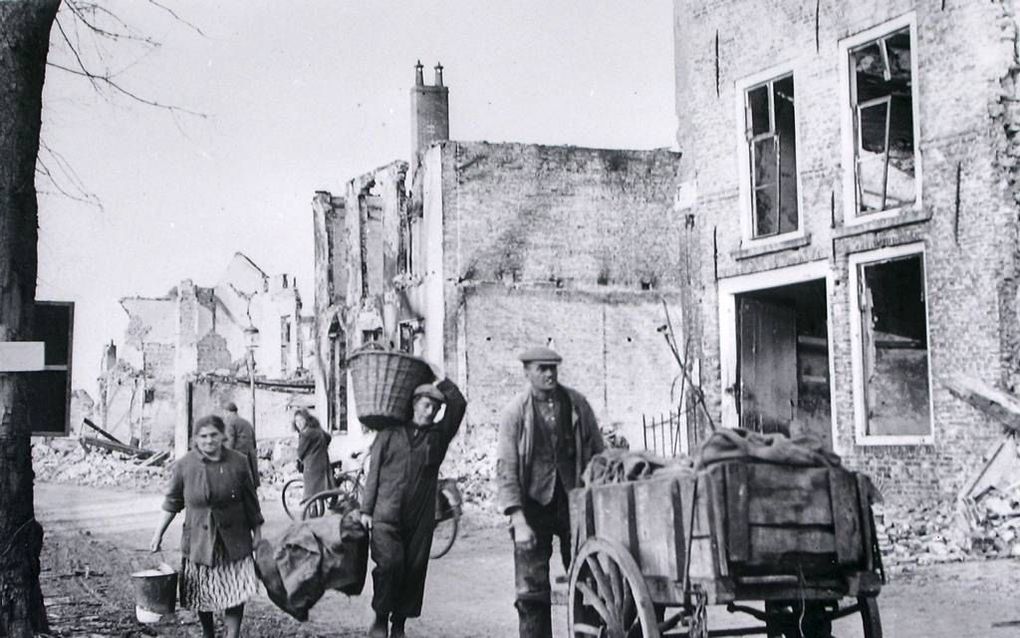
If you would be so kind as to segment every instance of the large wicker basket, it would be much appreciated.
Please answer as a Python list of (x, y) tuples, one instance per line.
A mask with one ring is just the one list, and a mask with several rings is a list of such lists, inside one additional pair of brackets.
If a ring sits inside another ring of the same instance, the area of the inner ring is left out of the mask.
[(377, 429), (408, 422), (412, 415), (411, 401), (414, 389), (421, 384), (432, 381), (433, 375), (427, 363), (421, 359), (403, 353), (383, 350), (361, 350), (350, 357), (349, 366), (358, 419), (368, 428)]

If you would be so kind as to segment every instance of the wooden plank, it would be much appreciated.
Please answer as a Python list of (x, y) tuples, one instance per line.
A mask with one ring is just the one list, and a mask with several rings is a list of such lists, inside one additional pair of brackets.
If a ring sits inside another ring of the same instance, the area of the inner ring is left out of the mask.
[(835, 553), (835, 537), (833, 531), (817, 528), (791, 527), (780, 528), (774, 527), (765, 527), (750, 525), (751, 561), (757, 564), (765, 564), (777, 559), (785, 554), (794, 553), (824, 554)]
[(875, 545), (872, 533), (873, 515), (870, 500), (870, 480), (862, 474), (855, 473), (857, 485), (858, 507), (861, 524), (862, 547), (864, 552), (863, 569), (869, 572), (875, 569), (877, 564), (873, 549)]
[(1020, 434), (1020, 398), (977, 379), (966, 375), (955, 375), (944, 381), (945, 385), (953, 395), (997, 420), (1014, 434)]
[(26, 372), (43, 371), (45, 367), (45, 342), (27, 341), (22, 342), (0, 342), (0, 373)]
[(594, 526), (591, 493), (591, 488), (577, 488), (570, 491), (568, 495), (570, 523), (571, 527), (571, 545), (573, 550), (571, 555), (575, 556), (583, 543), (590, 537), (594, 535)]
[(702, 487), (707, 493), (713, 557), (716, 563), (717, 573), (721, 578), (729, 575), (729, 570), (726, 532), (725, 523), (725, 480), (724, 469), (720, 464), (701, 475)]
[(746, 464), (737, 462), (725, 464), (726, 515), (727, 525), (728, 553), (729, 560), (736, 562), (745, 562), (750, 556), (748, 512), (749, 508), (748, 469)]
[(594, 515), (594, 533), (600, 538), (620, 543), (627, 551), (633, 555), (637, 546), (635, 530), (632, 483), (623, 483), (597, 486), (592, 488), (592, 500)]
[(841, 468), (829, 468), (829, 490), (831, 499), (836, 557), (839, 565), (855, 565), (861, 562), (862, 555), (862, 537), (860, 527), (861, 518), (857, 498), (857, 489), (856, 480), (853, 474)]
[(678, 485), (674, 477), (634, 482), (633, 487), (637, 550), (635, 556), (643, 574), (647, 576), (661, 576), (677, 580), (681, 580), (686, 548), (682, 519), (682, 507)]
[(748, 522), (752, 525), (808, 525), (831, 526), (833, 522), (828, 483), (828, 468), (817, 468), (791, 467), (767, 464), (748, 465), (748, 487), (749, 491)]

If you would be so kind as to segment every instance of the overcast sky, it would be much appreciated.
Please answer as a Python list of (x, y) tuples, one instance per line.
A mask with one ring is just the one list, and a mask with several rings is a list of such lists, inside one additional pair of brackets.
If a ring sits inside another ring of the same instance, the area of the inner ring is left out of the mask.
[[(675, 147), (672, 11), (671, 0), (608, 1), (588, 0), (348, 2), (334, 1), (161, 1), (202, 33), (198, 33), (152, 4), (125, 1), (104, 3), (136, 31), (161, 43), (151, 51), (124, 40), (96, 45), (85, 33), (79, 47), (86, 65), (118, 71), (117, 82), (140, 97), (202, 113), (202, 118), (145, 106), (126, 98), (98, 95), (85, 79), (51, 67), (46, 78), (43, 121), (44, 162), (71, 194), (75, 178), (102, 208), (53, 194), (54, 186), (41, 178), (39, 298), (76, 301), (74, 385), (94, 393), (102, 343), (122, 340), (127, 319), (116, 300), (131, 295), (160, 296), (184, 278), (212, 286), (236, 250), (244, 253), (269, 273), (288, 272), (297, 276), (307, 311), (311, 313), (313, 258), (310, 200), (316, 190), (340, 191), (345, 180), (409, 154), (409, 94), (415, 61), (421, 58), (430, 84), (433, 64), (441, 60), (450, 92), (451, 138), (463, 140), (513, 141), (615, 148)], [(53, 30), (51, 60), (67, 67), (76, 64), (58, 29)], [(62, 12), (59, 22), (71, 41), (77, 42), (75, 20)], [(59, 174), (57, 164), (69, 165), (74, 177)]]

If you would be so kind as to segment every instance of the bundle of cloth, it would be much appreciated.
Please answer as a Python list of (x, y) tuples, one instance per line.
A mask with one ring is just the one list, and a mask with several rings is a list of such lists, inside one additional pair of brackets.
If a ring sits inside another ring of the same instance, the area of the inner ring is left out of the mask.
[(686, 457), (667, 459), (645, 452), (613, 448), (609, 448), (594, 456), (582, 474), (582, 483), (586, 486), (592, 486), (642, 480), (665, 471), (676, 472), (693, 471), (693, 463)]
[(738, 460), (745, 460), (795, 466), (814, 467), (833, 467), (841, 465), (841, 458), (830, 450), (826, 449), (821, 440), (816, 437), (805, 435), (791, 438), (781, 433), (764, 434), (737, 428), (724, 428), (715, 431), (700, 448), (695, 458), (695, 468), (701, 469), (719, 462)]
[(841, 465), (841, 458), (830, 450), (826, 449), (820, 439), (810, 436), (801, 436), (792, 439), (781, 433), (764, 434), (737, 428), (718, 429), (708, 438), (693, 457), (684, 456), (668, 459), (645, 452), (616, 449), (608, 449), (592, 458), (582, 477), (583, 485), (590, 486), (643, 480), (665, 472), (687, 473), (703, 469), (720, 462), (740, 460), (809, 467), (835, 467)]
[(361, 594), (366, 579), (369, 545), (368, 531), (362, 526), (357, 510), (351, 510), (341, 516), (333, 515), (297, 522), (288, 527), (280, 539), (274, 544), (264, 538), (255, 548), (256, 568), (271, 600), (281, 609), (299, 621), (306, 621), (310, 610), (328, 589), (338, 590), (349, 595)]

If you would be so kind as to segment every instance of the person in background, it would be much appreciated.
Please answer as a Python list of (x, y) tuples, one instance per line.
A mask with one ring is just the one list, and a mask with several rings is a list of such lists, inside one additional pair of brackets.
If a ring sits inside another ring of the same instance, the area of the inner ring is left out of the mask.
[(509, 517), (514, 548), (516, 599), (520, 638), (552, 638), (549, 571), (553, 536), (559, 537), (559, 548), (565, 570), (570, 563), (570, 532), (568, 492), (581, 484), (581, 475), (591, 458), (605, 448), (593, 411), (584, 396), (558, 383), (558, 366), (563, 358), (548, 347), (531, 348), (520, 355), (529, 387), (511, 401), (504, 410), (500, 419), (497, 448), (497, 500), (500, 511)]
[(256, 488), (260, 485), (257, 457), (257, 447), (254, 427), (250, 422), (238, 415), (238, 408), (234, 402), (228, 402), (224, 407), (226, 412), (225, 425), (225, 446), (247, 457)]
[(215, 636), (213, 613), (223, 611), (227, 638), (239, 637), (245, 602), (259, 591), (259, 583), (252, 554), (254, 545), (260, 541), (263, 520), (249, 463), (246, 457), (224, 446), (225, 424), (219, 416), (208, 415), (195, 422), (193, 449), (175, 463), (163, 507), (164, 512), (150, 543), (151, 552), (159, 551), (165, 531), (179, 511), (186, 511), (180, 547), (182, 558), (179, 586), (182, 606), (198, 612), (204, 638)]
[[(405, 619), (420, 616), (435, 519), (439, 468), (466, 412), (466, 401), (453, 381), (445, 379), (437, 384), (425, 384), (417, 387), (412, 394), (412, 420), (406, 424), (389, 427), (377, 433), (371, 447), (369, 467), (361, 510), (362, 523), (371, 531), (371, 554), (376, 565), (372, 572), (374, 589), (372, 603), (375, 619), (369, 631), (369, 638), (405, 638)], [(444, 402), (447, 407), (439, 423), (434, 420)]]
[(330, 474), (330, 464), (328, 451), (331, 435), (320, 427), (318, 419), (305, 409), (299, 409), (294, 413), (292, 426), (299, 435), (297, 454), (297, 469), (302, 472), (304, 487), (304, 498), (307, 499), (316, 494), (332, 487), (332, 478)]

